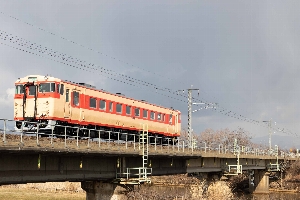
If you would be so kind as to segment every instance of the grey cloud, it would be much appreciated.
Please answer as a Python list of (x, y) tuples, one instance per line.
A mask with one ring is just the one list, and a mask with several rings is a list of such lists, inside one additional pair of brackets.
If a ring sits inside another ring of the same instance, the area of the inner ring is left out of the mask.
[[(298, 24), (300, 18), (298, 2), (265, 1), (248, 1), (244, 2), (230, 1), (211, 1), (185, 2), (181, 1), (121, 2), (117, 1), (53, 2), (30, 1), (22, 2), (6, 2), (0, 2), (0, 9), (5, 15), (1, 14), (1, 29), (41, 45), (97, 65), (156, 85), (162, 88), (169, 88), (173, 90), (186, 89), (192, 86), (201, 90), (198, 99), (219, 103), (220, 107), (255, 120), (267, 120), (272, 118), (296, 133), (300, 127), (297, 122), (300, 109), (297, 105), (300, 96), (298, 91), (299, 81), (299, 60), (298, 56), (300, 40), (298, 36), (300, 32)], [(187, 99), (163, 91), (174, 98), (159, 95), (153, 87), (142, 87), (137, 83), (138, 88), (112, 80), (106, 75), (99, 72), (85, 72), (45, 58), (15, 50), (0, 44), (1, 62), (0, 68), (4, 72), (0, 87), (2, 91), (12, 86), (16, 78), (30, 74), (48, 74), (73, 81), (94, 83), (98, 87), (114, 92), (122, 92), (129, 96), (181, 110), (183, 114), (183, 126), (187, 125)], [(217, 111), (207, 111), (193, 113), (195, 121), (193, 125), (195, 132), (200, 132), (207, 128), (234, 128), (239, 126), (260, 134), (265, 133), (267, 129), (225, 115)], [(9, 15), (16, 17), (21, 20), (12, 19)], [(182, 101), (174, 100), (179, 97)], [(28, 22), (34, 26), (23, 23)]]

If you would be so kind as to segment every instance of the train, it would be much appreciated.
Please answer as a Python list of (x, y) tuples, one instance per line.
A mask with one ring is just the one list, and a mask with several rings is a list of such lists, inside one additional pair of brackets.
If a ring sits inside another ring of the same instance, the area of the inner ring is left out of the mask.
[(168, 108), (158, 105), (152, 104), (144, 100), (139, 100), (127, 97), (121, 93), (111, 93), (102, 89), (98, 89), (90, 84), (73, 82), (46, 75), (29, 75), (22, 78), (18, 78), (15, 83), (14, 110), (15, 130), (27, 133), (37, 132), (44, 133), (51, 133), (59, 136), (62, 135), (84, 137), (88, 136), (92, 138), (108, 138), (106, 137), (116, 138), (123, 135), (132, 136), (127, 138), (128, 140), (134, 136), (139, 136), (142, 130), (147, 132), (153, 139), (159, 143), (163, 143), (171, 139), (176, 139), (180, 136), (181, 126), (181, 112), (172, 108)]

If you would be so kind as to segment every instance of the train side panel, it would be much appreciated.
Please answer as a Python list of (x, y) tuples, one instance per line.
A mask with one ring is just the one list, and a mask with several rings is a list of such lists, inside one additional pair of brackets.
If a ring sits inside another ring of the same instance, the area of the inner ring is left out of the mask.
[[(141, 101), (136, 100), (120, 95), (112, 94), (107, 92), (86, 87), (74, 83), (68, 82), (52, 77), (31, 75), (20, 79), (16, 83), (16, 93), (14, 103), (14, 118), (17, 120), (31, 119), (40, 120), (50, 120), (69, 124), (80, 125), (91, 125), (130, 130), (142, 130), (143, 124), (147, 124), (149, 132), (169, 136), (179, 136), (181, 128), (180, 112), (175, 110), (166, 108)], [(56, 90), (44, 91), (42, 87), (49, 83)], [(17, 91), (18, 86), (25, 88), (25, 93)], [(29, 91), (36, 86), (36, 95)], [(34, 81), (30, 82), (29, 79), (34, 77)], [(147, 116), (143, 115), (147, 112)], [(113, 106), (109, 107), (111, 103)]]

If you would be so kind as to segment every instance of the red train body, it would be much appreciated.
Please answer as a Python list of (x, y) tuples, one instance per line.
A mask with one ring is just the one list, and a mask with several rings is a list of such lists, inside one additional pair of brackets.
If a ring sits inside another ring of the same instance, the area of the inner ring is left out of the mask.
[[(181, 124), (180, 111), (166, 108), (143, 101), (132, 99), (120, 94), (113, 94), (102, 90), (98, 90), (94, 87), (90, 85), (81, 83), (75, 83), (48, 76), (35, 75), (31, 75), (18, 79), (15, 83), (16, 91), (14, 99), (14, 119), (17, 120), (15, 129), (30, 132), (36, 129), (34, 122), (42, 123), (39, 127), (39, 131), (49, 132), (53, 131), (57, 134), (64, 134), (64, 128), (56, 125), (75, 127), (83, 127), (88, 129), (108, 131), (125, 133), (138, 134), (145, 124), (147, 125), (149, 134), (164, 138), (174, 138), (180, 136)], [(68, 135), (75, 135), (75, 128), (67, 128)], [(91, 137), (96, 137), (96, 132), (94, 131)], [(80, 134), (87, 134), (83, 130)]]

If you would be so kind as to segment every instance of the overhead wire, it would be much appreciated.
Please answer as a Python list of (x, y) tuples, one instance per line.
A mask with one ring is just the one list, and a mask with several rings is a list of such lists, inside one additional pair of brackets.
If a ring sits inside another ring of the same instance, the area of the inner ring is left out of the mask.
[(95, 49), (88, 47), (82, 44), (69, 39), (47, 30), (43, 28), (39, 27), (35, 25), (20, 19), (14, 16), (7, 14), (2, 11), (0, 11), (0, 14), (4, 15), (18, 21), (26, 24), (34, 28), (36, 28), (53, 36), (55, 36), (61, 39), (66, 41), (84, 48), (91, 51), (95, 52), (99, 54), (107, 57), (111, 59), (119, 61), (119, 62), (129, 66), (132, 67), (138, 68), (140, 70), (144, 71), (148, 73), (151, 73), (162, 78), (171, 80), (173, 80), (169, 78), (164, 76), (159, 73), (156, 73), (152, 71), (150, 71), (141, 67), (133, 65), (127, 62), (99, 51)]
[[(92, 70), (99, 70), (99, 69), (95, 68), (97, 65), (90, 63), (85, 65), (86, 62), (63, 53), (59, 53), (58, 51), (54, 51), (53, 49), (36, 44), (8, 33), (4, 31), (0, 30), (0, 37), (1, 39), (28, 49), (37, 51), (41, 54), (45, 54), (52, 57), (61, 60), (59, 61), (53, 59), (49, 59), (78, 69), (93, 73)], [(153, 84), (133, 78), (133, 80), (131, 77), (117, 73), (112, 70), (108, 70), (100, 66), (100, 74), (108, 74), (104, 76), (113, 80), (133, 86), (140, 87), (141, 85), (155, 89), (158, 94), (183, 102), (187, 102), (181, 99), (175, 98), (173, 96), (167, 95), (164, 93), (158, 93), (157, 90), (164, 92), (168, 92), (173, 95), (178, 93), (173, 92), (170, 88), (160, 88)], [(264, 124), (259, 124), (260, 122), (256, 120), (250, 119), (236, 113), (225, 108), (218, 109), (214, 108), (213, 110), (217, 111), (227, 116), (231, 117), (250, 123), (254, 123), (267, 126)], [(2, 44), (16, 49), (21, 51), (46, 58), (46, 57), (30, 51), (19, 48), (16, 48), (10, 45), (5, 44), (1, 43)], [(209, 104), (207, 101), (193, 97), (194, 100), (198, 100), (207, 104)], [(294, 134), (290, 131), (281, 131), (287, 134)], [(142, 83), (138, 85), (132, 84), (136, 81)], [(118, 79), (117, 77), (123, 78), (123, 80)], [(179, 95), (182, 97), (184, 95)]]
[[(110, 79), (133, 86), (140, 87), (141, 89), (141, 85), (146, 87), (150, 87), (156, 90), (156, 93), (158, 93), (169, 98), (184, 102), (183, 100), (176, 98), (166, 94), (157, 92), (158, 91), (167, 91), (153, 84), (148, 84), (147, 82), (136, 79), (131, 79), (127, 76), (123, 76), (112, 71), (113, 70), (108, 70), (104, 68), (99, 69), (89, 66), (94, 66), (94, 64), (90, 63), (87, 65), (81, 63), (85, 63), (85, 61), (80, 60), (67, 55), (68, 54), (62, 54), (58, 52), (46, 47), (42, 47), (41, 45), (36, 45), (36, 44), (9, 34), (0, 30), (0, 39), (1, 39), (22, 47), (18, 48), (11, 45), (8, 45), (2, 42), (0, 43), (2, 44), (15, 49), (28, 53), (46, 58), (45, 56), (44, 55), (49, 56), (53, 58), (47, 58), (49, 59), (69, 66), (90, 72), (96, 71), (100, 72), (101, 75), (106, 74), (104, 76)], [(26, 48), (31, 50), (31, 51), (22, 49), (22, 48)], [(32, 51), (36, 51), (39, 53), (33, 53)], [(45, 54), (41, 56), (40, 54)], [(118, 79), (121, 77), (123, 79)], [(76, 59), (76, 62), (73, 60)], [(58, 61), (55, 59), (59, 59)]]
[[(170, 80), (174, 80), (157, 73), (153, 72), (140, 67), (129, 64), (129, 63), (108, 55), (92, 48), (88, 47), (84, 45), (57, 34), (35, 25), (20, 19), (14, 16), (7, 14), (2, 11), (0, 11), (1, 14), (9, 17), (13, 19), (26, 24), (34, 28), (36, 28), (51, 35), (58, 37), (61, 39), (66, 41), (84, 48), (97, 53), (105, 56), (110, 58), (114, 60), (118, 60), (119, 62), (123, 63), (132, 67), (135, 67), (148, 73), (151, 73), (155, 75), (156, 76), (160, 76), (164, 78), (166, 78)], [(202, 102), (210, 102), (202, 99), (201, 99), (196, 99), (199, 100)], [(164, 88), (167, 89), (170, 93), (170, 89)], [(156, 87), (156, 91), (158, 88), (159, 87)], [(201, 91), (205, 93), (207, 92), (203, 91)], [(165, 91), (164, 89), (161, 91)], [(224, 114), (228, 116), (230, 115)], [(148, 84), (152, 85), (149, 83), (148, 83)], [(226, 109), (224, 108), (223, 108), (224, 110)], [(222, 113), (222, 111), (219, 112)], [(242, 116), (240, 114), (241, 118)], [(243, 117), (243, 118), (247, 118), (245, 117)], [(254, 121), (256, 120), (251, 120)]]
[[(95, 70), (96, 65), (92, 64), (93, 63), (85, 64), (88, 62), (77, 59), (71, 56), (65, 57), (68, 55), (64, 54), (56, 55), (57, 52), (52, 50), (53, 49), (47, 48), (43, 49), (41, 45), (33, 46), (37, 43), (31, 43), (30, 47), (28, 47), (28, 42), (22, 39), (22, 43), (18, 44), (23, 47), (36, 50), (43, 54), (47, 52), (49, 56), (53, 57), (57, 57), (67, 61), (71, 60), (74, 64), (78, 64), (82, 67), (72, 66), (73, 67), (87, 71), (87, 70), (82, 68), (87, 68), (91, 70)], [(0, 13), (14, 19), (24, 23), (30, 26), (37, 28), (42, 31), (49, 33), (71, 43), (78, 45), (91, 51), (93, 51), (106, 56), (130, 66), (135, 67), (139, 69), (156, 75), (157, 76), (165, 77), (159, 74), (142, 68), (137, 66), (130, 65), (129, 63), (108, 55), (96, 50), (58, 35), (45, 29), (41, 28), (10, 15), (5, 14), (4, 12), (0, 11)], [(146, 81), (136, 79), (123, 74), (117, 73), (118, 76), (124, 79), (129, 82), (129, 83), (120, 80), (115, 78), (107, 77), (113, 80), (128, 84), (128, 85), (137, 86), (130, 83), (130, 82), (138, 82), (146, 87), (151, 87), (157, 91), (158, 90), (165, 92), (167, 91), (173, 95), (177, 93), (167, 88), (161, 88), (151, 83), (145, 82)], [(254, 123), (257, 125), (262, 125), (260, 121), (248, 118), (242, 115), (239, 115), (235, 112), (229, 110), (223, 107), (219, 107), (218, 109), (212, 109), (219, 112), (224, 115), (250, 123)], [(100, 67), (101, 71), (99, 72), (108, 74), (110, 76), (117, 76), (112, 73), (116, 73), (111, 70)], [(187, 102), (164, 94), (161, 94), (161, 95), (184, 102)], [(208, 103), (209, 101), (201, 99), (195, 98), (193, 99), (203, 102)], [(60, 62), (62, 63), (71, 66), (71, 65), (65, 62), (66, 63)], [(28, 51), (28, 53), (34, 54), (33, 53)], [(10, 41), (14, 38), (12, 37)], [(167, 78), (171, 80), (173, 79)], [(3, 44), (5, 43), (0, 43)], [(182, 96), (184, 95), (179, 95)], [(285, 132), (288, 133), (290, 132)]]
[[(28, 48), (28, 49), (37, 51), (42, 54), (46, 54), (47, 55), (61, 60), (61, 63), (72, 66), (76, 68), (81, 69), (87, 68), (90, 69), (85, 71), (95, 70), (99, 70), (99, 69), (95, 68), (97, 65), (91, 63), (87, 64), (85, 64), (86, 62), (63, 53), (59, 53), (59, 52), (47, 47), (43, 47), (43, 46), (26, 40), (17, 36), (13, 36), (12, 34), (8, 33), (5, 31), (0, 30), (0, 37), (5, 41), (9, 41), (9, 42), (20, 46), (24, 48)], [(106, 69), (100, 66), (100, 73), (104, 73), (112, 77), (108, 77), (114, 80), (134, 86), (133, 82), (139, 82), (139, 86), (141, 84), (147, 87), (151, 87), (157, 91), (158, 90), (162, 91), (163, 92), (168, 92), (173, 95), (174, 95), (175, 92), (168, 88), (160, 88), (159, 86), (143, 81), (136, 79), (126, 75), (120, 74), (111, 70)], [(166, 95), (170, 98), (181, 101), (182, 102), (186, 102), (186, 100), (183, 100), (175, 98), (169, 95)], [(126, 80), (122, 81), (116, 78), (114, 78), (118, 76)], [(199, 101), (208, 103), (208, 102), (202, 99)], [(69, 64), (68, 62), (75, 64), (74, 66)], [(75, 66), (76, 64), (81, 66)], [(226, 110), (221, 110), (220, 112), (224, 111)], [(161, 94), (165, 96), (166, 96), (165, 94)], [(179, 96), (183, 97), (183, 95)], [(229, 113), (225, 113), (225, 115), (227, 114)], [(128, 81), (129, 83), (125, 82)]]
[[(131, 67), (134, 67), (146, 72), (154, 74), (156, 76), (161, 77), (170, 81), (174, 81), (174, 79), (170, 78), (160, 74), (161, 73), (156, 73), (152, 71), (145, 69), (141, 67), (130, 64), (127, 62), (117, 58), (109, 55), (105, 53), (99, 51), (95, 49), (91, 48), (79, 43), (62, 36), (59, 35), (53, 32), (52, 32), (40, 27), (26, 21), (20, 19), (16, 17), (9, 14), (7, 14), (2, 11), (0, 11), (0, 15), (1, 14), (8, 17), (25, 24), (34, 28), (36, 28), (40, 30), (53, 36), (55, 36), (61, 39), (84, 48), (97, 53), (104, 56), (108, 57), (114, 60), (116, 60)], [(203, 90), (202, 92), (207, 93), (207, 92)], [(182, 81), (181, 84), (184, 84)], [(178, 81), (177, 79), (176, 81)]]

